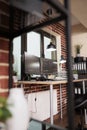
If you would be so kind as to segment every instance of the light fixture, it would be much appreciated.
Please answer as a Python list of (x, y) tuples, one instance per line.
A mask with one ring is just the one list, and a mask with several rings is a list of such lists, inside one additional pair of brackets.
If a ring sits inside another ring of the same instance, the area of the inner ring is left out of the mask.
[[(48, 44), (47, 49), (47, 51), (55, 51), (56, 50), (56, 46), (57, 45), (53, 44), (53, 42), (54, 41), (51, 34), (53, 33), (51, 31), (50, 36), (50, 40), (51, 38), (50, 44)], [(50, 7), (47, 11), (47, 13), (49, 17), (49, 19), (52, 14), (52, 9)], [(50, 30), (52, 31), (52, 29)]]
[(56, 47), (51, 41), (49, 45), (48, 43), (47, 50), (48, 51), (55, 51), (56, 49)]
[(60, 62), (61, 64), (66, 63), (66, 61), (63, 56), (62, 54), (61, 57)]

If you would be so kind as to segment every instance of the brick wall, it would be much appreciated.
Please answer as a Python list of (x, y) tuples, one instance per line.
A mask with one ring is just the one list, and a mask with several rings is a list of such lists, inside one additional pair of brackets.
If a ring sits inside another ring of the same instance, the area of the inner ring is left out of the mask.
[(8, 77), (9, 73), (9, 40), (2, 38), (0, 38), (0, 96), (7, 96), (8, 94), (8, 85), (9, 75)]
[[(53, 24), (50, 26), (47, 27), (55, 33), (61, 36), (61, 54), (63, 57), (63, 58), (67, 60), (67, 55), (66, 51), (67, 53), (66, 48), (66, 42), (65, 31), (64, 26), (63, 26), (59, 23), (55, 23), (57, 24)], [(62, 64), (62, 69), (63, 67), (65, 71), (66, 69), (66, 64), (64, 64), (66, 63)]]

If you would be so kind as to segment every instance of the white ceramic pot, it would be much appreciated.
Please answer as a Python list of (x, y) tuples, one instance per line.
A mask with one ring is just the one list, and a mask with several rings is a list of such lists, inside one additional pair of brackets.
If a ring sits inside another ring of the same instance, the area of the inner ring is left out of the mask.
[(13, 76), (13, 82), (16, 83), (18, 81), (17, 76)]
[(12, 114), (12, 117), (8, 120), (7, 121), (7, 130), (27, 130), (27, 129), (29, 122), (29, 111), (27, 101), (24, 96), (24, 93), (22, 88), (12, 88), (11, 90), (10, 88), (10, 93), (8, 99), (8, 103), (12, 104), (9, 108)]
[(78, 54), (75, 56), (80, 57), (80, 53), (76, 53)]
[(78, 79), (78, 74), (73, 74), (73, 77), (75, 80)]

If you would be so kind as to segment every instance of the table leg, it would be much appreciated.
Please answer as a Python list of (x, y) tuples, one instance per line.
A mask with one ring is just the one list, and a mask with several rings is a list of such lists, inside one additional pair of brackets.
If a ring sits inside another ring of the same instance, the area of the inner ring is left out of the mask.
[(23, 84), (21, 84), (21, 88), (23, 88)]
[(83, 89), (83, 93), (84, 95), (86, 90), (85, 87), (85, 81), (83, 79), (82, 83)]
[(50, 84), (50, 112), (51, 124), (53, 124), (53, 86), (54, 85)]
[(63, 118), (62, 109), (62, 92), (61, 83), (60, 85), (60, 106), (61, 116), (61, 120)]

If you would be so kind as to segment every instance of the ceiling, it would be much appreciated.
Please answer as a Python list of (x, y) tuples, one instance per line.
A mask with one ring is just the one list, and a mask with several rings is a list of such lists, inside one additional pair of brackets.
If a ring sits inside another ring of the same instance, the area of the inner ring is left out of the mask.
[[(72, 14), (71, 21), (72, 25), (80, 24), (80, 23), (87, 28), (87, 23), (86, 25), (87, 21), (86, 13), (87, 11), (86, 7), (87, 3), (87, 0), (71, 0), (71, 16)], [(42, 7), (40, 8), (39, 9), (37, 5), (36, 7), (37, 3), (35, 3), (35, 0), (33, 0), (33, 3), (32, 2), (32, 0), (30, 0), (32, 4), (32, 5), (33, 6), (29, 6), (29, 4), (27, 0), (26, 0), (28, 4), (25, 5), (26, 8), (24, 8), (24, 3), (23, 6), (21, 2), (21, 5), (20, 5), (12, 0), (13, 1), (13, 5), (15, 5), (15, 6), (24, 10), (29, 11), (31, 12), (32, 10), (32, 14), (37, 16), (37, 20), (39, 20), (43, 18), (45, 18), (45, 16), (48, 16), (49, 17), (46, 11), (51, 8), (53, 7), (49, 6), (50, 5), (44, 2), (43, 1), (43, 5), (39, 2), (38, 4), (40, 5), (39, 7)], [(58, 12), (57, 14), (56, 10), (52, 9), (52, 15), (49, 16), (55, 17), (58, 16)], [(30, 21), (29, 18), (30, 20), (31, 14), (30, 17), (28, 16), (29, 17), (28, 21), (29, 21), (27, 24), (29, 25), (30, 24), (32, 20)], [(62, 4), (64, 0), (60, 0), (60, 1)], [(36, 22), (36, 18), (34, 18), (34, 22)], [(41, 13), (41, 8), (42, 8), (42, 12)], [(34, 7), (36, 8), (31, 8)]]
[[(35, 27), (40, 23), (44, 25), (43, 23), (50, 22), (54, 18), (55, 21), (58, 21), (58, 17), (60, 19), (62, 18), (63, 20), (64, 16), (61, 11), (61, 10), (58, 9), (59, 0), (53, 0), (54, 4), (49, 0), (48, 4), (45, 0), (44, 2), (38, 1), (41, 3), (36, 2), (36, 0), (30, 0), (30, 1), (26, 0), (27, 1), (23, 3), (23, 1), (17, 0), (11, 0), (12, 8), (9, 8), (9, 0), (3, 0), (7, 2), (3, 2), (2, 0), (0, 2), (0, 28), (2, 33), (2, 30), (7, 33), (6, 35), (12, 31), (15, 33), (19, 30), (20, 30), (20, 33), (24, 33), (22, 31), (28, 30), (29, 32), (29, 28), (31, 31), (33, 27), (35, 30)], [(86, 18), (87, 10), (86, 6), (87, 4), (87, 0), (70, 0), (71, 2), (71, 19), (72, 25), (75, 25), (81, 23), (86, 29), (87, 27), (87, 16)], [(48, 9), (52, 9), (52, 13), (51, 14), (47, 13)], [(11, 28), (10, 26), (10, 30), (8, 24), (11, 26), (13, 27)], [(60, 2), (64, 1), (65, 0), (60, 0)], [(29, 2), (31, 1), (31, 4)], [(10, 25), (9, 23), (10, 20)], [(4, 17), (4, 21), (3, 19)]]
[(0, 3), (0, 29), (1, 35), (4, 35), (8, 37), (15, 37), (22, 34), (23, 33), (44, 27), (53, 23), (60, 22), (61, 20), (65, 20), (67, 12), (61, 5), (58, 0), (43, 0), (45, 1), (39, 0), (11, 0), (9, 1), (5, 0), (1, 0)]
[(71, 0), (71, 10), (72, 14), (76, 17), (81, 24), (87, 28), (87, 0)]
[[(86, 29), (87, 27), (87, 0), (70, 0), (71, 2), (71, 10), (72, 18), (71, 19), (72, 25), (75, 25), (81, 23)], [(61, 3), (63, 3), (63, 0), (60, 0)]]

